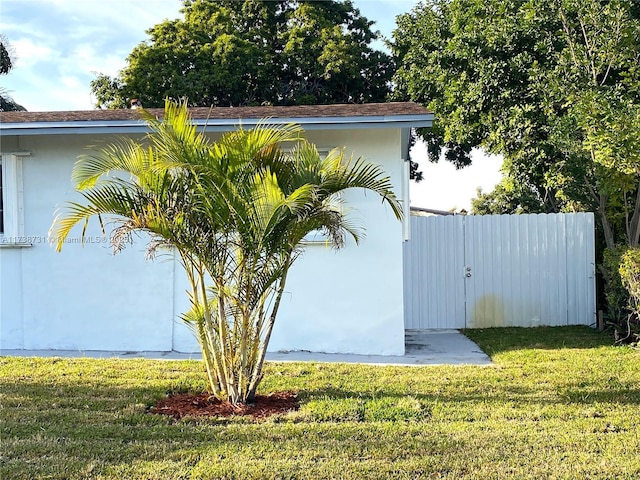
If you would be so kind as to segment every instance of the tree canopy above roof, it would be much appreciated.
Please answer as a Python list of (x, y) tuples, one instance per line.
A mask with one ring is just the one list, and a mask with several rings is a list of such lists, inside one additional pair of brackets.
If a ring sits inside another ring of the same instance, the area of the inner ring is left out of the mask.
[(133, 98), (140, 98), (146, 107), (161, 107), (166, 97), (187, 98), (191, 106), (285, 105), (383, 102), (389, 93), (393, 64), (389, 55), (371, 48), (371, 43), (379, 37), (379, 33), (371, 29), (373, 22), (362, 16), (350, 1), (294, 1), (290, 0), (264, 1), (250, 0), (234, 1), (193, 0), (184, 2), (182, 10), (183, 18), (164, 21), (148, 30), (151, 39), (136, 46), (127, 59), (127, 65), (115, 79), (100, 73), (90, 85), (98, 108), (123, 108)]

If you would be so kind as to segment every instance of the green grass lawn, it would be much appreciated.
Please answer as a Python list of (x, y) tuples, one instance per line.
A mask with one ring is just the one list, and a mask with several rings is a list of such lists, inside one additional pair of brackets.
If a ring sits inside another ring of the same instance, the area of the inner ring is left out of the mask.
[(269, 363), (260, 393), (292, 389), (299, 392), (300, 411), (258, 423), (244, 419), (175, 419), (146, 413), (146, 409), (169, 392), (201, 391), (205, 388), (203, 366), (195, 361), (0, 358), (0, 479), (61, 478), (163, 479), (184, 478), (274, 479), (447, 478), (454, 479), (547, 478), (640, 478), (640, 352), (627, 347), (610, 347), (610, 339), (585, 327), (475, 330), (466, 333), (493, 357), (494, 367), (460, 366), (391, 367), (333, 364)]

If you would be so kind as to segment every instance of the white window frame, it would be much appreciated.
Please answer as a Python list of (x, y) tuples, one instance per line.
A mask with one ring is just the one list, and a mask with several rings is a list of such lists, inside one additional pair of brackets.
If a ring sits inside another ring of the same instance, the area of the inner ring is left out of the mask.
[(0, 167), (2, 170), (2, 197), (3, 231), (0, 235), (0, 248), (5, 247), (17, 247), (30, 246), (24, 237), (24, 222), (23, 189), (22, 162), (23, 157), (30, 156), (30, 152), (21, 152), (1, 153)]

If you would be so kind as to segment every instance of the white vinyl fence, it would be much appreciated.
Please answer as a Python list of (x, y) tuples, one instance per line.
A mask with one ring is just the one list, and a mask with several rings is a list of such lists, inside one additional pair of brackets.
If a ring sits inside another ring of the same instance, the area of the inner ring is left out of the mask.
[(582, 324), (591, 325), (595, 323), (595, 267), (594, 218), (592, 213), (563, 214), (411, 217), (411, 239), (404, 245), (404, 285), (405, 329), (438, 329), (479, 328), (499, 326), (552, 326)]

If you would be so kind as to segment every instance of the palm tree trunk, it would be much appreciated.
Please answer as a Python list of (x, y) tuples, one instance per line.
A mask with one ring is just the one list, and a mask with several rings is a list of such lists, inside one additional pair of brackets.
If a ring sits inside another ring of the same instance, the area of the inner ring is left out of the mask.
[[(220, 389), (221, 386), (215, 375), (215, 364), (207, 339), (205, 327), (206, 321), (206, 316), (201, 322), (198, 322), (196, 327), (198, 342), (200, 346), (204, 361), (211, 391), (215, 397), (219, 397), (221, 392)], [(202, 284), (203, 278), (203, 272), (196, 269), (194, 261), (186, 252), (179, 251), (186, 274), (191, 285), (192, 293), (192, 301), (196, 306), (200, 301), (201, 297), (198, 286)], [(201, 292), (204, 296), (202, 301), (207, 303), (206, 292)], [(200, 281), (196, 280), (196, 270)]]
[(276, 300), (268, 320), (266, 327), (266, 331), (258, 359), (251, 375), (251, 380), (245, 401), (248, 403), (254, 403), (256, 392), (261, 379), (262, 370), (266, 355), (267, 349), (281, 299), (284, 291), (286, 280), (291, 263), (291, 252), (286, 259), (282, 277), (281, 277)]

